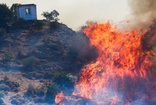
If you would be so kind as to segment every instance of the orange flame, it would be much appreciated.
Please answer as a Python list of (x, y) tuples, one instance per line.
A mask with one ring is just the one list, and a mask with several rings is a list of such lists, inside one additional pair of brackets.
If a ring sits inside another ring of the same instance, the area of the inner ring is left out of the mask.
[[(99, 57), (95, 60), (97, 61), (91, 63), (87, 65), (83, 68), (81, 73), (82, 75), (79, 82), (75, 87), (75, 90), (72, 95), (84, 97), (91, 100), (93, 100), (98, 103), (96, 104), (103, 105), (107, 104), (111, 105), (119, 103), (124, 104), (128, 104), (132, 101), (132, 97), (136, 96), (137, 98), (142, 99), (144, 99), (148, 96), (144, 95), (139, 95), (142, 93), (137, 90), (138, 84), (143, 87), (148, 89), (148, 85), (143, 84), (149, 81), (149, 75), (151, 75), (151, 71), (147, 68), (152, 65), (152, 63), (149, 59), (154, 53), (153, 51), (143, 48), (144, 46), (143, 41), (142, 41), (145, 36), (146, 31), (142, 31), (141, 35), (139, 31), (125, 31), (121, 32), (114, 26), (109, 23), (101, 23), (103, 24), (99, 24), (91, 25), (90, 23), (86, 29), (84, 29), (84, 33), (89, 37), (91, 46), (95, 46), (97, 48)], [(60, 103), (57, 100), (56, 103)], [(145, 46), (148, 47), (150, 46)], [(149, 90), (144, 90), (147, 91)]]
[(59, 103), (59, 102), (63, 101), (64, 97), (64, 95), (62, 91), (60, 92), (62, 93), (58, 93), (55, 98), (55, 103)]

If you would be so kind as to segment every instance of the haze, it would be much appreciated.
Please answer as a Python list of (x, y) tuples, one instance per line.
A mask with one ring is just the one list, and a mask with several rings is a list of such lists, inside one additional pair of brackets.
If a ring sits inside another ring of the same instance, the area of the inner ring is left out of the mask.
[(56, 10), (60, 13), (59, 17), (60, 21), (58, 22), (61, 22), (65, 24), (69, 27), (75, 30), (78, 30), (81, 26), (85, 25), (86, 21), (92, 21), (105, 22), (109, 20), (110, 21), (114, 23), (118, 23), (121, 21), (125, 20), (128, 16), (130, 12), (128, 5), (127, 0), (34, 0), (36, 1), (28, 0), (0, 0), (1, 1), (0, 3), (6, 3), (10, 8), (13, 3), (29, 4), (33, 3), (37, 5), (37, 15), (38, 19), (43, 19), (44, 17), (40, 15), (45, 11), (49, 11), (49, 12), (55, 9)]

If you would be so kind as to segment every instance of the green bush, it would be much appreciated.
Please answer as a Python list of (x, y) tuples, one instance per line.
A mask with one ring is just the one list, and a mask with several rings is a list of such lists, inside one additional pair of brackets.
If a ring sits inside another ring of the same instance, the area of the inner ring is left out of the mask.
[(0, 98), (4, 98), (4, 94), (5, 95), (1, 90), (0, 92)]
[(0, 38), (6, 35), (6, 33), (5, 29), (1, 28), (0, 29)]
[(59, 85), (49, 82), (47, 82), (48, 83), (45, 83), (46, 88), (47, 86), (47, 90), (45, 100), (49, 102), (54, 102), (55, 96), (62, 91), (60, 90)]
[(40, 101), (40, 99), (44, 99), (48, 102), (52, 102), (53, 101), (54, 103), (55, 96), (59, 93), (61, 92), (58, 85), (55, 84), (50, 82), (45, 82), (43, 86), (39, 88), (37, 88), (33, 87), (30, 83), (27, 90), (25, 94), (26, 97), (36, 99), (38, 98)]
[(49, 23), (50, 29), (55, 29), (59, 28), (59, 23), (56, 21), (52, 22)]
[(16, 22), (21, 23), (25, 22), (25, 19), (21, 17), (16, 20), (18, 21)]
[(1, 28), (5, 28), (5, 30), (8, 26), (8, 22), (9, 24), (12, 20), (13, 16), (11, 11), (7, 5), (5, 4), (1, 4), (0, 2), (0, 26)]
[(59, 13), (55, 10), (54, 10), (50, 12), (43, 12), (42, 14), (46, 19), (48, 21), (58, 21), (59, 19), (58, 20)]
[(43, 21), (39, 20), (36, 20), (34, 23), (34, 28), (38, 30), (42, 29), (43, 25)]
[(74, 85), (75, 83), (70, 80), (68, 76), (67, 78), (67, 74), (69, 73), (65, 72), (60, 72), (62, 73), (58, 73), (53, 77), (52, 82), (45, 82), (43, 86), (40, 88), (35, 88), (31, 85), (29, 85), (29, 86), (26, 93), (25, 92), (25, 96), (29, 97), (30, 98), (37, 99), (35, 98), (42, 99), (40, 98), (44, 99), (44, 103), (46, 100), (46, 102), (53, 103), (56, 95), (62, 91), (63, 91), (64, 94), (67, 95), (71, 94), (74, 90)]
[(34, 88), (30, 83), (27, 90), (27, 93), (26, 91), (25, 96), (32, 97), (32, 98), (36, 97), (40, 96), (38, 97), (43, 97), (45, 93), (45, 88), (44, 87), (38, 88)]
[(58, 85), (60, 87), (60, 91), (61, 89), (64, 93), (65, 94), (67, 95), (72, 93), (74, 88), (74, 85), (75, 83), (71, 81), (72, 80), (68, 77), (67, 76), (68, 73), (66, 72), (60, 72), (62, 73), (58, 73), (52, 78), (54, 79), (52, 79), (54, 83)]
[(17, 24), (16, 28), (20, 28), (21, 29), (25, 28), (25, 19), (21, 17), (17, 19)]
[(13, 17), (13, 21), (17, 21), (17, 6), (21, 4), (15, 3), (13, 4), (12, 5), (10, 9), (12, 13)]
[(59, 87), (59, 86), (55, 84), (48, 82), (50, 83), (46, 83), (47, 91), (46, 95), (49, 96), (55, 96), (56, 94), (60, 92)]

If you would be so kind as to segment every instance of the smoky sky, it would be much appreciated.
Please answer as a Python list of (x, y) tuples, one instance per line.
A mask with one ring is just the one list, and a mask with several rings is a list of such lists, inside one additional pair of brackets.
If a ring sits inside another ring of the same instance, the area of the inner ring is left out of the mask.
[(153, 20), (156, 19), (156, 12), (155, 14), (156, 10), (156, 0), (128, 0), (128, 4), (130, 8), (131, 12), (131, 17), (132, 15), (133, 21), (134, 19), (136, 23), (136, 27), (142, 28), (143, 29), (149, 27), (152, 23), (153, 25)]
[(55, 9), (56, 10), (60, 13), (59, 19), (61, 20), (59, 21), (68, 25), (68, 27), (72, 28), (75, 30), (79, 28), (81, 26), (85, 25), (86, 21), (92, 21), (105, 22), (110, 21), (118, 23), (119, 22), (123, 20), (125, 20), (126, 17), (129, 13), (129, 8), (127, 2), (127, 0), (33, 0), (35, 1), (29, 0), (0, 0), (0, 3), (6, 3), (9, 7), (14, 3), (19, 3), (26, 4), (33, 3), (37, 5), (37, 13), (38, 19), (42, 19), (44, 18), (40, 15), (44, 12), (42, 11), (49, 11), (49, 12)]

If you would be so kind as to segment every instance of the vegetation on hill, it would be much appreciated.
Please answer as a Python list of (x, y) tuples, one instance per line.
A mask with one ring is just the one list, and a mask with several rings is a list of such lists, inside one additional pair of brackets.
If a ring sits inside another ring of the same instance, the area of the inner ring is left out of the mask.
[(43, 12), (42, 14), (46, 19), (48, 21), (53, 21), (57, 22), (59, 19), (58, 20), (59, 13), (55, 10), (54, 10), (50, 12)]
[(6, 4), (0, 4), (0, 28), (7, 28), (7, 27), (10, 21), (11, 22), (12, 21), (12, 17), (13, 17), (11, 10), (9, 8)]
[(18, 5), (21, 5), (19, 3), (16, 3), (12, 4), (12, 5), (10, 9), (12, 13), (13, 17), (13, 21), (17, 21), (17, 9), (16, 9)]
[[(43, 14), (47, 20), (25, 21), (24, 18), (17, 18), (16, 9), (15, 9), (18, 4), (13, 4), (10, 10), (5, 4), (1, 4), (0, 7), (0, 14), (2, 11), (4, 15), (0, 15), (2, 19), (1, 22), (5, 24), (1, 24), (0, 31), (0, 73), (2, 73), (0, 76), (0, 98), (7, 98), (8, 96), (7, 92), (12, 93), (13, 97), (10, 98), (11, 102), (9, 103), (18, 105), (27, 104), (31, 101), (37, 103), (35, 104), (41, 103), (45, 103), (50, 104), (54, 103), (55, 95), (59, 92), (63, 91), (67, 95), (73, 92), (74, 85), (77, 80), (78, 82), (78, 75), (82, 67), (86, 64), (90, 62), (95, 60), (97, 56), (95, 47), (89, 47), (89, 41), (85, 34), (81, 32), (76, 32), (69, 28), (64, 24), (58, 22), (58, 17), (59, 13), (55, 10), (49, 13), (45, 11)], [(1, 8), (5, 8), (5, 13)], [(8, 28), (4, 28), (3, 25), (6, 27)]]

